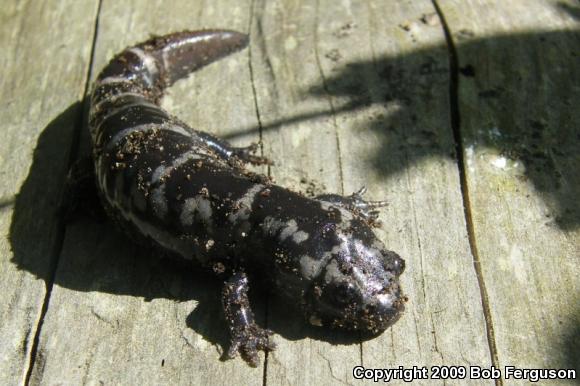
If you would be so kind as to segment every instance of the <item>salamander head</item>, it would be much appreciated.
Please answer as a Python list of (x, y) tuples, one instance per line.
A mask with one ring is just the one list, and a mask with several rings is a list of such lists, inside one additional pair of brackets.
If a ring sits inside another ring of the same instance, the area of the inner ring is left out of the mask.
[(305, 309), (310, 323), (314, 325), (327, 325), (347, 329), (368, 331), (376, 333), (385, 329), (397, 320), (404, 308), (405, 299), (401, 292), (397, 278), (404, 271), (404, 260), (395, 253), (386, 249), (373, 233), (368, 225), (360, 221), (352, 221), (349, 228), (344, 229), (336, 224), (327, 224), (319, 241), (320, 249), (315, 259), (323, 264), (318, 271), (316, 277), (312, 279), (312, 286), (305, 296)]

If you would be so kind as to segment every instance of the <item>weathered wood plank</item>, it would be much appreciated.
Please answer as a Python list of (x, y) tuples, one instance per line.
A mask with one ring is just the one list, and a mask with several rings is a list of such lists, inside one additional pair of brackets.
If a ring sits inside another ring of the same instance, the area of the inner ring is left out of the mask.
[[(311, 87), (320, 87), (323, 81), (316, 44), (320, 18), (317, 2), (256, 1), (252, 29), (252, 63), (258, 110), (263, 129), (264, 152), (276, 162), (276, 166), (271, 168), (271, 174), (280, 185), (303, 190), (307, 188), (300, 181), (315, 181), (331, 192), (342, 193), (342, 186), (337, 136), (331, 102), (327, 96), (317, 97), (310, 94)], [(268, 356), (267, 384), (307, 384), (326, 385), (351, 379), (350, 365), (360, 362), (360, 349), (359, 344), (335, 345), (337, 339), (331, 332), (316, 339), (316, 329), (309, 328), (301, 315), (288, 316), (288, 305), (279, 303), (277, 299), (271, 298), (269, 320), (276, 337), (279, 349)]]
[(318, 3), (257, 3), (253, 37), (260, 39), (252, 56), (259, 111), (264, 130), (265, 152), (275, 154), (282, 166), (273, 168), (272, 173), (279, 182), (299, 188), (296, 175), (323, 181), (328, 190), (349, 194), (364, 185), (369, 187), (369, 197), (376, 199), (387, 198), (391, 204), (382, 217), (386, 225), (380, 233), (387, 244), (407, 258), (408, 268), (403, 277), (404, 288), (410, 299), (407, 312), (392, 329), (380, 337), (364, 343), (361, 350), (357, 345), (329, 345), (325, 339), (335, 344), (347, 339), (331, 332), (314, 331), (300, 324), (283, 329), (289, 318), (274, 307), (269, 316), (275, 331), (284, 330), (279, 350), (269, 355), (267, 382), (275, 384), (316, 384), (353, 383), (352, 368), (361, 363), (368, 367), (390, 367), (441, 364), (490, 366), (479, 290), (467, 239), (457, 167), (453, 157), (453, 139), (449, 117), (447, 51), (441, 26), (420, 22), (421, 16), (435, 12), (430, 2), (371, 3), (322, 1)]
[[(462, 366), (476, 365), (487, 367), (490, 363), (479, 289), (467, 236), (450, 116), (448, 51), (441, 26), (430, 1), (393, 3), (381, 2), (369, 7), (370, 31), (373, 56), (370, 64), (376, 71), (366, 82), (375, 106), (367, 114), (367, 125), (360, 113), (352, 116), (351, 123), (356, 130), (344, 131), (343, 163), (349, 191), (364, 183), (374, 187), (375, 198), (386, 197), (391, 204), (382, 218), (385, 225), (383, 234), (387, 244), (400, 251), (407, 260), (407, 270), (403, 277), (403, 285), (410, 299), (406, 314), (389, 332), (363, 345), (363, 362), (366, 367), (408, 367), (415, 364), (429, 367), (433, 365)], [(369, 173), (363, 162), (367, 154), (372, 154), (371, 163), (376, 168)], [(369, 127), (373, 133), (366, 138), (360, 134), (361, 127)], [(474, 381), (479, 385), (492, 382)], [(355, 41), (348, 46), (359, 47)], [(391, 15), (389, 20), (385, 22), (385, 15)]]
[(578, 124), (580, 117), (580, 68), (578, 64), (580, 33), (577, 19), (578, 3), (571, 1), (445, 1), (440, 2), (457, 48), (461, 73), (459, 81), (459, 105), (470, 206), (483, 281), (487, 289), (498, 362), (501, 366), (514, 366), (528, 368), (580, 368), (580, 243), (578, 198), (580, 194), (580, 132)]
[[(450, 120), (449, 73), (446, 42), (430, 1), (398, 2), (294, 2), (278, 1), (172, 2), (171, 8), (152, 1), (113, 2), (103, 1), (93, 76), (115, 52), (152, 34), (206, 27), (225, 27), (251, 32), (251, 48), (211, 66), (171, 89), (163, 104), (171, 111), (194, 126), (243, 144), (263, 137), (264, 153), (278, 163), (269, 171), (280, 183), (302, 190), (312, 189), (302, 181), (316, 180), (316, 189), (348, 194), (366, 184), (372, 199), (387, 198), (391, 205), (381, 215), (386, 226), (379, 233), (388, 246), (408, 260), (402, 284), (410, 299), (405, 316), (387, 333), (361, 344), (353, 337), (307, 327), (299, 316), (286, 315), (285, 305), (270, 300), (267, 323), (277, 334), (278, 350), (268, 356), (267, 368), (249, 369), (241, 360), (218, 362), (221, 346), (228, 342), (219, 307), (220, 283), (151, 257), (105, 225), (85, 218), (68, 226), (32, 377), (33, 383), (92, 383), (261, 384), (292, 384), (354, 383), (352, 368), (360, 363), (367, 367), (428, 366), (436, 364), (490, 366), (490, 359), (478, 282), (469, 247)], [(547, 19), (554, 29), (572, 28), (572, 21), (564, 12), (572, 8), (536, 1), (516, 26), (514, 13), (524, 12), (523, 2), (514, 2), (515, 11), (500, 7), (502, 18), (479, 4), (470, 16), (476, 26), (461, 18), (467, 12), (459, 2), (441, 2), (457, 40), (462, 68), (467, 77), (460, 83), (460, 105), (464, 125), (469, 195), (483, 276), (488, 292), (500, 364), (552, 366), (574, 359), (577, 319), (578, 237), (573, 197), (578, 188), (577, 158), (565, 157), (577, 148), (577, 142), (549, 140), (546, 165), (563, 174), (559, 190), (550, 190), (551, 177), (522, 171), (493, 147), (510, 126), (562, 129), (562, 138), (578, 138), (574, 127), (578, 90), (564, 87), (566, 78), (578, 84), (578, 72), (560, 70), (572, 67), (569, 56), (552, 54), (570, 46), (578, 34), (556, 31), (540, 36), (553, 46), (533, 40), (533, 48), (543, 47), (551, 56), (535, 58), (532, 69), (524, 67), (527, 39), (477, 39), (521, 27), (534, 28)], [(28, 290), (13, 281), (30, 281), (28, 271), (49, 279), (48, 259), (21, 273), (3, 263), (2, 273), (17, 290), (8, 293), (8, 314), (33, 326), (45, 293), (41, 285)], [(30, 121), (51, 120), (63, 105), (46, 90), (46, 101), (31, 110)], [(535, 124), (527, 124), (527, 110), (514, 95), (524, 84), (532, 97)], [(538, 215), (564, 204), (571, 207), (546, 227)], [(65, 95), (82, 95), (81, 77), (68, 77)], [(6, 324), (6, 331), (21, 333), (12, 341), (20, 344), (28, 333), (22, 321), (17, 326)], [(23, 100), (39, 99), (33, 82), (21, 87)], [(2, 111), (15, 128), (25, 125), (10, 108)], [(55, 130), (78, 112), (78, 105), (50, 126)], [(34, 62), (21, 73), (21, 82), (39, 72)], [(23, 142), (14, 135), (10, 146), (0, 147), (2, 157)], [(34, 254), (50, 255), (52, 244), (35, 246)], [(542, 190), (512, 176), (517, 175), (544, 183)], [(18, 221), (12, 223), (19, 228), (21, 257), (27, 237)], [(555, 285), (543, 271), (556, 272), (562, 283)], [(27, 356), (15, 346), (7, 350), (25, 361)], [(54, 239), (50, 226), (40, 223), (36, 227)], [(63, 91), (49, 79), (44, 82), (56, 93)], [(9, 160), (20, 167), (31, 160)], [(503, 57), (513, 45), (521, 50)], [(22, 378), (24, 364), (13, 373)], [(532, 337), (524, 337), (521, 331), (533, 330)], [(11, 86), (2, 76), (2, 90)], [(536, 138), (530, 130), (521, 138)], [(517, 291), (530, 295), (522, 301)], [(561, 114), (560, 103), (569, 108)], [(58, 141), (71, 141), (64, 134)], [(471, 64), (477, 76), (470, 77)]]
[[(221, 284), (189, 269), (181, 270), (171, 262), (156, 259), (112, 231), (110, 224), (99, 224), (87, 219), (69, 225), (55, 280), (58, 286), (53, 292), (39, 344), (39, 360), (33, 374), (35, 380), (44, 384), (52, 384), (64, 380), (68, 383), (161, 384), (262, 384), (263, 368), (251, 369), (241, 360), (220, 362), (221, 345), (227, 345), (227, 329), (222, 319), (220, 296)], [(93, 78), (112, 56), (128, 45), (144, 40), (152, 34), (163, 34), (179, 30), (225, 27), (247, 32), (249, 24), (249, 2), (230, 1), (214, 2), (171, 1), (171, 6), (153, 1), (137, 1), (127, 2), (103, 1), (95, 55)], [(192, 125), (221, 135), (239, 126), (257, 126), (248, 65), (248, 50), (223, 60), (199, 72), (191, 79), (175, 86), (164, 102), (169, 110)]]
[[(410, 298), (406, 314), (387, 334), (363, 344), (363, 364), (367, 367), (389, 367), (442, 364), (449, 365), (488, 364), (489, 360), (477, 282), (467, 240), (457, 168), (453, 155), (453, 140), (449, 118), (447, 50), (441, 28), (437, 22), (430, 2), (401, 2), (396, 5), (379, 2), (369, 8), (366, 15), (369, 21), (369, 47), (363, 50), (355, 38), (347, 44), (349, 53), (358, 48), (356, 61), (364, 64), (333, 76), (338, 81), (349, 76), (361, 79), (372, 105), (364, 114), (357, 112), (341, 122), (342, 161), (345, 179), (345, 190), (352, 191), (364, 183), (373, 188), (374, 198), (386, 197), (390, 204), (383, 218), (385, 242), (407, 259), (408, 268), (403, 278), (403, 284)], [(367, 127), (371, 133), (362, 135)], [(343, 88), (334, 92), (340, 95)], [(327, 73), (332, 74), (330, 65)]]
[(0, 231), (3, 236), (0, 243), (0, 383), (16, 385), (24, 382), (29, 366), (31, 351), (47, 288), (50, 284), (51, 271), (64, 226), (57, 219), (57, 208), (63, 183), (67, 170), (75, 126), (80, 120), (81, 109), (78, 101), (82, 98), (86, 81), (97, 1), (5, 1), (0, 8), (0, 44), (2, 51), (0, 58), (0, 120), (2, 124), (2, 139), (0, 143)]

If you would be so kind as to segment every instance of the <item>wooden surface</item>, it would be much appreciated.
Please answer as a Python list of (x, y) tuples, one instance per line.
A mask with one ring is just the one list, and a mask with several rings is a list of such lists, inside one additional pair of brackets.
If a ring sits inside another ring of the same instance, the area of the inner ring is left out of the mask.
[(22, 383), (31, 365), (33, 343), (40, 326), (43, 307), (49, 299), (48, 293), (53, 269), (59, 258), (65, 224), (57, 216), (57, 207), (63, 183), (67, 172), (72, 145), (75, 140), (75, 126), (80, 123), (80, 106), (77, 102), (83, 97), (90, 58), (97, 4), (90, 2), (83, 4), (73, 0), (68, 1), (36, 1), (4, 2), (0, 11), (0, 46), (2, 50), (0, 57), (0, 119), (2, 123), (2, 139), (0, 143), (0, 225), (2, 237), (0, 244), (0, 383), (8, 385)]
[[(171, 1), (58, 1), (7, 1), (0, 11), (0, 114), (4, 131), (0, 147), (0, 229), (0, 384), (361, 384), (352, 375), (352, 367), (383, 368), (444, 365), (461, 366), (580, 369), (580, 206), (580, 108), (580, 6), (577, 1), (520, 0), (306, 1), (273, 0)], [(153, 34), (223, 26), (251, 34), (251, 47), (202, 70), (171, 88), (163, 103), (167, 109), (196, 128), (211, 131), (239, 145), (262, 139), (263, 153), (277, 163), (265, 170), (279, 183), (298, 190), (349, 194), (365, 184), (370, 199), (386, 199), (391, 204), (380, 213), (384, 225), (377, 234), (407, 261), (401, 284), (409, 299), (405, 314), (393, 327), (374, 339), (361, 341), (349, 335), (308, 326), (275, 297), (255, 296), (258, 321), (274, 330), (278, 349), (262, 358), (259, 369), (251, 369), (242, 360), (220, 361), (228, 340), (219, 302), (220, 282), (153, 256), (115, 232), (110, 224), (85, 216), (66, 223), (57, 209), (70, 159), (87, 151), (82, 102), (90, 82), (114, 53)], [(422, 380), (416, 384), (493, 384), (495, 380)], [(498, 384), (524, 384), (528, 382), (500, 379)]]

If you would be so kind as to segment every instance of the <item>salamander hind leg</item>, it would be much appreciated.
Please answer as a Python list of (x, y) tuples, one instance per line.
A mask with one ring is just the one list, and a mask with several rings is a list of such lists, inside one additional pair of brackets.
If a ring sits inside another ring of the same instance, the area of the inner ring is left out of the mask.
[(227, 358), (234, 358), (239, 354), (253, 367), (257, 367), (259, 363), (258, 350), (269, 351), (275, 349), (275, 344), (268, 339), (272, 333), (270, 330), (263, 329), (256, 325), (247, 294), (249, 289), (247, 276), (243, 273), (235, 273), (231, 278), (226, 281), (222, 293), (222, 300), (226, 319), (229, 326), (231, 338), (230, 347), (227, 354)]
[(95, 171), (93, 161), (90, 157), (83, 157), (74, 162), (69, 171), (64, 186), (63, 192), (59, 206), (59, 210), (66, 222), (72, 221), (79, 213), (88, 214), (98, 220), (103, 220), (107, 217), (102, 207), (99, 197), (95, 188)]

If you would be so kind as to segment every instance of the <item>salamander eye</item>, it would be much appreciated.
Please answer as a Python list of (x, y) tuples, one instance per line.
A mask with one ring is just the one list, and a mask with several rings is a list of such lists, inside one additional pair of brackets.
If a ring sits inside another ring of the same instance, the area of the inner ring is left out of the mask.
[(351, 283), (342, 283), (337, 286), (334, 294), (334, 298), (338, 303), (343, 304), (347, 304), (351, 303), (355, 300), (356, 296), (356, 291), (355, 286)]

